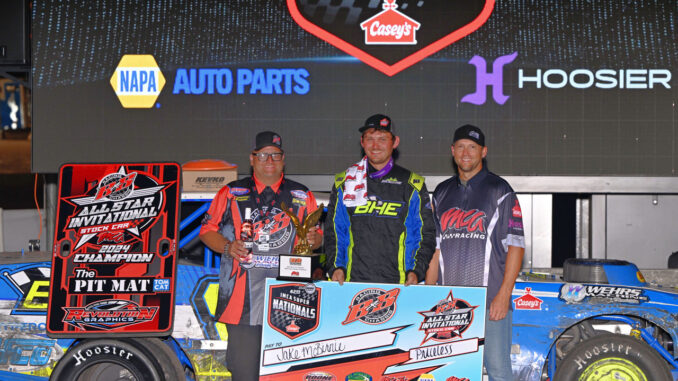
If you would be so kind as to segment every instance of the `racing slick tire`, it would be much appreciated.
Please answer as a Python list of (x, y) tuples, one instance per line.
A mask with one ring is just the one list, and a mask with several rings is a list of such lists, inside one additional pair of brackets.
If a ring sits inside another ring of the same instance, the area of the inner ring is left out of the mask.
[[(176, 356), (170, 357), (169, 352), (165, 352), (160, 345), (167, 346), (158, 339), (148, 339), (122, 338), (120, 339), (101, 339), (85, 340), (69, 350), (58, 362), (51, 375), (49, 380), (58, 381), (66, 380), (73, 381), (107, 380), (126, 381), (173, 381), (185, 379), (183, 370)], [(176, 369), (182, 369), (178, 373)]]
[(673, 379), (666, 363), (651, 347), (644, 342), (633, 337), (613, 334), (601, 334), (580, 343), (559, 363), (553, 381), (565, 381), (580, 380), (584, 381), (605, 380), (615, 380), (620, 379), (638, 381), (669, 381)]

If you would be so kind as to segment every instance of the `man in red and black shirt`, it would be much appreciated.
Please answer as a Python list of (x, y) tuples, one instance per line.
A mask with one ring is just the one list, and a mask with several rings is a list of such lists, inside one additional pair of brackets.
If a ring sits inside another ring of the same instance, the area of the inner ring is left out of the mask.
[[(259, 360), (264, 303), (265, 278), (278, 276), (278, 255), (291, 253), (296, 240), (296, 229), (282, 209), (283, 203), (301, 220), (317, 208), (315, 197), (306, 187), (283, 176), (284, 156), (281, 137), (273, 132), (267, 131), (258, 133), (250, 160), (254, 175), (230, 183), (219, 191), (205, 216), (200, 233), (201, 240), (211, 249), (222, 254), (220, 273), (220, 283), (216, 314), (218, 321), (226, 323), (229, 335), (229, 344), (227, 352), (227, 366), (235, 380), (258, 380)], [(252, 252), (248, 252), (240, 238), (241, 226), (248, 209), (254, 226)], [(313, 227), (306, 237), (313, 250), (322, 244), (322, 235)]]

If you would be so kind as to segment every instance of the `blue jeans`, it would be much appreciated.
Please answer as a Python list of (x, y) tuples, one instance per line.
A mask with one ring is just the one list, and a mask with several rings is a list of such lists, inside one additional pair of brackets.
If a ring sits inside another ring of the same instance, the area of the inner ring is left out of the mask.
[(510, 353), (512, 338), (512, 312), (510, 309), (504, 319), (494, 321), (489, 319), (489, 308), (486, 313), (484, 360), (484, 364), (490, 381), (513, 381), (512, 369), (510, 359)]

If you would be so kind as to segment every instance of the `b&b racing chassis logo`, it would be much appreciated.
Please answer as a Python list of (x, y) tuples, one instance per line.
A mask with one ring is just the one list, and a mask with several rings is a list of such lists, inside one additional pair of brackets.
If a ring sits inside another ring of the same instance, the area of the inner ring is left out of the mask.
[(396, 303), (400, 290), (397, 288), (387, 291), (377, 288), (368, 288), (355, 295), (349, 307), (348, 315), (342, 323), (344, 325), (360, 320), (364, 323), (374, 325), (381, 324), (392, 318), (396, 311)]
[(113, 299), (108, 299), (90, 303), (83, 308), (77, 307), (61, 307), (65, 310), (65, 315), (62, 321), (79, 328), (83, 326), (88, 326), (106, 330), (112, 330), (121, 327), (151, 321), (154, 317), (159, 307), (143, 307), (132, 301)]
[(472, 306), (465, 300), (454, 298), (451, 290), (447, 297), (439, 302), (438, 304), (427, 311), (417, 312), (424, 316), (424, 320), (421, 324), (419, 329), (425, 332), (426, 336), (422, 342), (422, 344), (431, 339), (438, 341), (447, 341), (462, 337), (462, 333), (468, 329), (472, 322), (474, 317), (474, 311), (477, 306)]
[(74, 249), (78, 249), (87, 243), (98, 245), (108, 242), (116, 244), (122, 244), (139, 239), (142, 233), (153, 225), (163, 208), (165, 185), (160, 185), (151, 177), (141, 172), (126, 173), (125, 168), (121, 166), (118, 172), (105, 175), (100, 181), (97, 187), (90, 190), (85, 197), (71, 197), (67, 201), (77, 206), (74, 212), (68, 219), (67, 229), (76, 231), (80, 237)]

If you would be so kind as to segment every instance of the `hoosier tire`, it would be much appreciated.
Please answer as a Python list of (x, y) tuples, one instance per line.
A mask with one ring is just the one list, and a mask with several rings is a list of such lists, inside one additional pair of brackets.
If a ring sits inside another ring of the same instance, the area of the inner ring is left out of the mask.
[(50, 380), (55, 381), (106, 381), (110, 380), (121, 381), (173, 381), (183, 379), (184, 373), (178, 360), (167, 346), (165, 351), (166, 345), (158, 339), (144, 339), (123, 338), (114, 340), (104, 339), (85, 340), (69, 350), (58, 362), (51, 375)]
[(181, 381), (186, 379), (185, 374), (185, 370), (173, 350), (159, 338), (145, 338), (143, 339), (136, 339), (136, 341), (144, 345), (153, 355), (157, 359), (161, 366), (162, 374), (165, 381)]
[(644, 342), (634, 337), (611, 334), (602, 334), (578, 344), (558, 365), (554, 381), (570, 381), (574, 380), (587, 381), (621, 380), (636, 381), (669, 381), (673, 380), (669, 369), (664, 359), (659, 356), (653, 349)]

